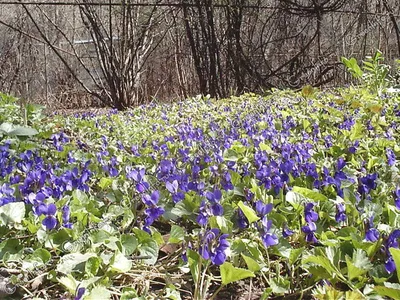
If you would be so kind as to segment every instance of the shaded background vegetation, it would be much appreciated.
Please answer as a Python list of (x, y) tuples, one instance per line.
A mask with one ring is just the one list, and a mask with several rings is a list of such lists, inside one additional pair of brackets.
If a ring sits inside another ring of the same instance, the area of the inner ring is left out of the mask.
[(107, 105), (122, 109), (157, 99), (167, 101), (199, 94), (210, 94), (214, 97), (223, 97), (248, 91), (261, 92), (272, 87), (287, 87), (296, 88), (308, 84), (316, 86), (339, 86), (347, 82), (345, 69), (339, 63), (341, 56), (353, 56), (360, 59), (380, 48), (390, 65), (400, 54), (400, 9), (395, 0), (154, 0), (121, 0), (7, 1), (2, 0), (0, 7), (0, 90), (55, 108), (95, 106)]

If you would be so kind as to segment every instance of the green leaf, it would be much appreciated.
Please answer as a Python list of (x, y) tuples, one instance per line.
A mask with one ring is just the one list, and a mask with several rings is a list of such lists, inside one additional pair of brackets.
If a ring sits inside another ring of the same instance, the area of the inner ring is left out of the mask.
[(356, 267), (362, 269), (367, 270), (367, 271), (373, 267), (365, 251), (361, 249), (357, 249), (353, 254), (353, 259), (352, 261)]
[(358, 291), (346, 291), (345, 295), (345, 299), (348, 300), (364, 300), (365, 298), (365, 296)]
[(298, 259), (300, 257), (304, 250), (304, 247), (300, 247), (302, 248), (293, 249), (291, 250), (289, 258), (289, 264), (293, 265)]
[(302, 123), (304, 131), (305, 130), (311, 125), (311, 124), (309, 120), (305, 119), (303, 119)]
[(105, 189), (109, 188), (112, 184), (113, 183), (113, 179), (108, 177), (104, 177), (102, 178), (101, 178), (99, 183), (99, 187), (104, 190)]
[(41, 260), (43, 263), (47, 263), (51, 258), (51, 255), (49, 251), (45, 249), (41, 248), (39, 248), (34, 251), (32, 255), (33, 258), (37, 258)]
[(101, 258), (96, 256), (97, 257), (90, 257), (87, 261), (85, 265), (85, 273), (93, 276), (97, 275), (99, 269), (102, 261)]
[(2, 131), (8, 135), (23, 136), (32, 136), (38, 134), (38, 132), (36, 129), (29, 127), (18, 126), (14, 126), (13, 124), (5, 122), (0, 125), (0, 131)]
[(139, 247), (140, 256), (148, 256), (148, 258), (144, 259), (143, 258), (143, 262), (150, 265), (154, 265), (156, 262), (158, 258), (158, 254), (159, 248), (157, 243), (154, 239), (150, 238), (149, 238), (142, 241)]
[(215, 218), (219, 229), (220, 229), (223, 234), (230, 233), (232, 229), (233, 225), (233, 223), (224, 216), (216, 216)]
[[(71, 237), (68, 232), (66, 228), (65, 228), (58, 230), (56, 233), (52, 234), (51, 234), (49, 243), (47, 244), (50, 244), (50, 247), (62, 247), (62, 245), (63, 245), (71, 239)], [(78, 239), (77, 244), (79, 244), (83, 241)]]
[(355, 78), (361, 78), (363, 74), (363, 72), (359, 66), (356, 59), (354, 58), (346, 59), (348, 58), (342, 57), (341, 59), (342, 63), (346, 66), (348, 70), (352, 75)]
[(283, 294), (287, 292), (290, 286), (290, 282), (287, 280), (274, 278), (269, 282), (272, 289), (272, 292), (276, 294)]
[(396, 266), (396, 269), (398, 278), (400, 278), (400, 249), (393, 248), (389, 248), (389, 250), (392, 256)]
[(127, 234), (122, 234), (120, 240), (123, 247), (123, 254), (128, 255), (132, 255), (133, 253), (136, 249), (138, 245), (138, 240), (134, 236)]
[(241, 254), (246, 263), (247, 266), (250, 271), (254, 272), (258, 272), (261, 268), (260, 264), (257, 261), (250, 257), (245, 255), (243, 253)]
[(60, 278), (57, 278), (58, 282), (64, 286), (68, 291), (70, 293), (74, 295), (76, 292), (77, 287), (77, 283), (75, 279), (71, 274), (66, 274), (68, 275)]
[(2, 131), (7, 134), (12, 130), (13, 130), (13, 126), (14, 128), (13, 124), (6, 122), (5, 122), (1, 124), (0, 127), (0, 131)]
[(350, 132), (350, 140), (353, 141), (361, 139), (364, 137), (364, 127), (361, 122), (357, 121), (353, 126)]
[(114, 255), (111, 261), (111, 265), (110, 266), (111, 270), (120, 273), (124, 273), (129, 271), (132, 267), (132, 261), (126, 258), (123, 254), (118, 251), (114, 254)]
[(387, 281), (391, 276), (386, 270), (385, 266), (383, 265), (378, 265), (371, 269), (370, 270), (368, 275), (372, 277), (375, 283), (380, 284), (381, 284)]
[(380, 296), (389, 297), (393, 299), (400, 299), (400, 285), (398, 284), (385, 282), (384, 285), (386, 286), (375, 286), (374, 289)]
[(134, 228), (133, 230), (137, 239), (138, 239), (139, 243), (141, 243), (146, 240), (152, 237), (151, 236), (149, 233), (148, 233), (138, 228)]
[(98, 246), (106, 243), (105, 242), (105, 241), (110, 238), (110, 233), (104, 230), (96, 230), (90, 235), (90, 239), (93, 244), (93, 246)]
[(82, 271), (84, 270), (84, 263), (86, 263), (89, 258), (94, 257), (97, 255), (94, 253), (88, 253), (84, 254), (76, 253), (72, 253), (70, 254), (64, 255), (57, 264), (56, 271), (66, 274), (70, 274), (71, 272), (79, 270)]
[(138, 297), (138, 293), (137, 293), (136, 289), (130, 287), (126, 287), (122, 289), (122, 294), (120, 300), (129, 300), (136, 299)]
[(250, 207), (246, 205), (241, 201), (238, 204), (239, 207), (248, 220), (250, 224), (254, 222), (259, 220), (260, 218), (257, 216), (255, 211)]
[(250, 277), (254, 277), (255, 276), (253, 272), (249, 270), (234, 267), (231, 263), (227, 262), (226, 262), (220, 266), (220, 271), (222, 280), (222, 284), (224, 285)]
[(74, 200), (77, 201), (78, 204), (81, 205), (88, 203), (89, 199), (86, 193), (78, 189), (77, 189), (73, 191), (72, 194)]
[(311, 263), (315, 264), (322, 267), (331, 275), (335, 273), (336, 273), (335, 267), (332, 264), (329, 259), (325, 257), (320, 255), (316, 256), (313, 255), (308, 257), (303, 260), (303, 265), (305, 265)]
[(354, 264), (352, 262), (350, 258), (346, 255), (346, 260), (348, 271), (348, 276), (349, 280), (352, 280), (359, 277), (360, 276), (364, 275), (367, 271), (363, 269), (358, 267)]
[(166, 294), (164, 295), (165, 299), (176, 300), (181, 300), (180, 292), (172, 285), (171, 285), (165, 289)]
[(193, 280), (196, 282), (198, 278), (199, 274), (199, 267), (202, 261), (202, 257), (196, 252), (189, 249), (187, 249), (187, 255), (189, 267), (192, 275)]
[(282, 257), (289, 258), (292, 250), (292, 245), (285, 239), (281, 239), (277, 245), (276, 244), (275, 248), (277, 252), (276, 254)]
[(265, 142), (261, 142), (259, 145), (260, 149), (263, 151), (267, 151), (267, 152), (272, 150), (270, 146), (269, 145), (264, 143)]
[(230, 173), (231, 177), (231, 181), (234, 186), (236, 186), (240, 184), (241, 183), (241, 179), (242, 179), (241, 175), (236, 172), (231, 171)]
[(106, 288), (101, 286), (97, 286), (92, 289), (89, 295), (84, 298), (86, 300), (109, 300), (111, 297), (111, 292), (107, 289)]
[(315, 293), (315, 297), (316, 299), (327, 300), (346, 300), (348, 299), (344, 298), (344, 292), (338, 290), (331, 286), (326, 286), (323, 291), (320, 292), (322, 293)]
[(186, 193), (185, 195), (185, 199), (176, 204), (174, 208), (170, 212), (178, 217), (181, 217), (186, 215), (188, 216), (192, 215), (195, 210), (200, 206), (196, 202), (196, 197), (194, 197)]
[(292, 191), (288, 191), (285, 197), (285, 200), (292, 205), (295, 210), (297, 210), (306, 202), (304, 196), (303, 196), (298, 193)]
[(37, 135), (38, 133), (38, 131), (36, 129), (29, 127), (16, 126), (15, 128), (8, 132), (8, 135), (23, 136), (30, 136)]
[(10, 254), (17, 254), (23, 248), (18, 239), (14, 239), (10, 238), (0, 243), (0, 259), (5, 259), (5, 256), (8, 252), (8, 256)]
[(226, 149), (223, 156), (225, 161), (237, 161), (238, 159), (238, 155), (235, 151), (231, 149), (227, 149), (227, 151)]
[(316, 201), (328, 201), (328, 198), (324, 195), (316, 191), (312, 190), (302, 187), (294, 186), (292, 190), (297, 193), (309, 199)]
[(152, 238), (156, 241), (158, 246), (164, 245), (165, 243), (165, 241), (163, 237), (160, 232), (155, 229), (154, 229), (152, 233)]
[(183, 228), (179, 226), (175, 225), (172, 225), (170, 233), (170, 236), (168, 240), (169, 243), (179, 243), (184, 240), (185, 234), (185, 232)]
[(25, 204), (22, 202), (11, 202), (0, 207), (0, 225), (4, 225), (5, 226), (10, 225), (15, 223), (20, 224), (24, 218), (25, 216)]

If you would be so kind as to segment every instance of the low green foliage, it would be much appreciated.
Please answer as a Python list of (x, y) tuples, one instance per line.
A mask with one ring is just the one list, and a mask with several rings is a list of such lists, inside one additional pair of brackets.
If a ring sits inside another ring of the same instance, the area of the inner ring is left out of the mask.
[[(199, 97), (176, 103), (144, 106), (121, 113), (113, 111), (103, 115), (81, 114), (74, 116), (44, 116), (38, 111), (28, 113), (28, 126), (24, 125), (18, 106), (12, 98), (2, 95), (2, 113), (0, 141), (0, 264), (9, 288), (5, 291), (12, 298), (31, 297), (81, 299), (118, 298), (125, 299), (222, 299), (240, 281), (262, 289), (261, 299), (280, 296), (311, 297), (318, 299), (380, 299), (384, 297), (399, 298), (400, 180), (399, 166), (400, 154), (400, 95), (386, 94), (379, 76), (382, 69), (369, 87), (338, 89), (330, 93), (308, 88), (298, 93), (291, 91), (275, 91), (266, 97), (250, 94), (217, 101)], [(354, 60), (345, 61), (356, 73), (373, 72), (374, 63), (381, 61), (378, 55), (362, 68), (356, 69)]]

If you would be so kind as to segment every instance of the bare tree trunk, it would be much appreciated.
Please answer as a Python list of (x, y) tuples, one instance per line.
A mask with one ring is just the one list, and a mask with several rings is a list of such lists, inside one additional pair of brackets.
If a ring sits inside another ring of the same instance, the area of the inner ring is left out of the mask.
[(397, 42), (397, 46), (398, 54), (400, 57), (400, 29), (398, 21), (394, 15), (392, 8), (389, 5), (387, 1), (388, 0), (382, 0), (385, 7), (389, 14), (391, 21), (392, 21), (394, 30), (396, 34)]

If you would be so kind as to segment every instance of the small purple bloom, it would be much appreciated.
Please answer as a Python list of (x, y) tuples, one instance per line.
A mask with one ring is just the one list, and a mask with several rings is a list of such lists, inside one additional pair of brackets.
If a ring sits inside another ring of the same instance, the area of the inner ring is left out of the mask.
[(378, 174), (376, 173), (372, 173), (374, 174), (368, 174), (364, 177), (361, 177), (360, 179), (360, 183), (358, 189), (358, 190), (361, 195), (366, 194), (367, 194), (372, 190), (376, 189), (377, 185), (377, 183), (376, 181), (378, 177)]
[(221, 265), (225, 262), (227, 257), (226, 254), (226, 250), (231, 246), (227, 240), (228, 234), (223, 234), (219, 236), (220, 232), (218, 229), (211, 229), (204, 234), (200, 247), (199, 251), (203, 258), (208, 260), (209, 258), (214, 265)]
[(359, 144), (359, 140), (356, 140), (353, 145), (349, 148), (349, 152), (353, 154), (355, 154), (355, 152), (356, 152), (358, 148), (360, 143)]
[(400, 187), (397, 187), (394, 193), (395, 201), (394, 201), (396, 208), (400, 210)]
[(211, 205), (211, 211), (214, 216), (222, 216), (224, 211), (222, 204), (216, 203)]
[(266, 247), (268, 247), (279, 244), (278, 243), (278, 239), (276, 235), (272, 233), (271, 234), (272, 220), (268, 220), (267, 216), (264, 216), (262, 220), (262, 223), (263, 227), (261, 231), (262, 233), (261, 237), (264, 245)]
[(151, 225), (157, 219), (161, 216), (162, 216), (165, 211), (162, 207), (152, 206), (154, 207), (147, 208), (145, 211), (147, 217), (145, 221), (145, 226), (147, 227)]
[(263, 217), (264, 216), (270, 212), (272, 211), (273, 206), (274, 205), (270, 203), (268, 204), (264, 204), (264, 202), (260, 200), (256, 202), (255, 207), (256, 205), (256, 210), (258, 215)]
[(282, 230), (282, 236), (286, 238), (294, 234), (294, 231), (293, 231), (287, 227), (285, 226)]
[(63, 226), (66, 228), (72, 228), (72, 223), (69, 222), (70, 218), (70, 207), (67, 205), (66, 205), (62, 207), (62, 214)]
[(206, 204), (205, 200), (204, 202), (203, 200), (200, 205), (199, 214), (196, 220), (199, 225), (201, 226), (205, 226), (207, 224), (209, 215), (207, 211)]
[(337, 169), (338, 171), (342, 170), (345, 166), (346, 165), (346, 161), (341, 157), (340, 157), (337, 162)]
[(345, 221), (347, 217), (345, 213), (345, 205), (342, 203), (338, 203), (336, 206), (337, 212), (335, 216), (335, 218), (336, 222), (340, 223)]
[(55, 228), (57, 225), (57, 220), (55, 216), (57, 209), (55, 205), (56, 204), (51, 203), (47, 205), (47, 204), (42, 203), (37, 207), (36, 207), (35, 211), (38, 216), (45, 215), (47, 216), (43, 219), (42, 223), (46, 228), (47, 230), (51, 230)]
[(143, 203), (149, 206), (152, 206), (157, 205), (157, 204), (159, 200), (160, 195), (158, 190), (154, 191), (153, 192), (151, 195), (145, 194), (142, 197), (142, 199)]
[(262, 235), (262, 240), (265, 247), (268, 247), (279, 244), (278, 243), (278, 239), (276, 235), (274, 234), (268, 233), (266, 233)]
[(306, 225), (301, 228), (302, 230), (306, 235), (306, 241), (310, 243), (317, 243), (318, 241), (315, 236), (315, 234), (314, 234), (317, 228), (315, 223), (313, 222), (308, 222), (307, 225)]
[(392, 257), (393, 256), (389, 256), (385, 262), (385, 268), (388, 273), (392, 273), (396, 270), (396, 266)]
[(396, 156), (392, 149), (388, 148), (387, 150), (386, 148), (386, 154), (388, 161), (388, 165), (391, 166), (395, 165), (396, 161)]
[(213, 203), (218, 202), (220, 201), (222, 197), (222, 193), (219, 189), (215, 189), (213, 192), (207, 191), (205, 194), (206, 198), (211, 202)]
[(86, 290), (84, 287), (80, 287), (80, 289), (79, 287), (76, 293), (76, 295), (74, 299), (75, 300), (82, 300)]
[(303, 226), (302, 229), (303, 232), (308, 234), (311, 233), (315, 232), (317, 228), (315, 223), (313, 222), (308, 222), (307, 225)]
[(379, 238), (380, 234), (378, 230), (375, 228), (370, 228), (366, 231), (365, 238), (366, 240), (370, 242), (376, 242)]
[(173, 180), (172, 183), (168, 181), (166, 183), (166, 187), (168, 191), (172, 194), (172, 198), (175, 204), (183, 200), (185, 196), (184, 193), (178, 191), (179, 189), (179, 185), (177, 180)]
[(144, 230), (148, 232), (150, 231), (149, 226), (157, 219), (164, 214), (165, 211), (164, 208), (157, 206), (158, 202), (159, 202), (160, 194), (158, 190), (154, 190), (151, 195), (145, 194), (142, 197), (142, 202), (149, 207), (145, 209), (145, 214), (146, 216)]
[(240, 208), (237, 211), (238, 215), (237, 224), (238, 222), (238, 227), (242, 229), (247, 228), (249, 226), (247, 218), (245, 216)]
[(314, 222), (318, 220), (318, 213), (316, 213), (313, 209), (315, 205), (315, 203), (310, 202), (305, 205), (304, 213), (305, 215), (305, 220), (307, 223), (312, 222)]
[(127, 173), (126, 177), (136, 182), (136, 191), (139, 193), (143, 193), (148, 189), (150, 188), (149, 183), (144, 180), (145, 173), (145, 169), (143, 169), (143, 168), (139, 170), (137, 169), (130, 170), (130, 168), (127, 168)]

